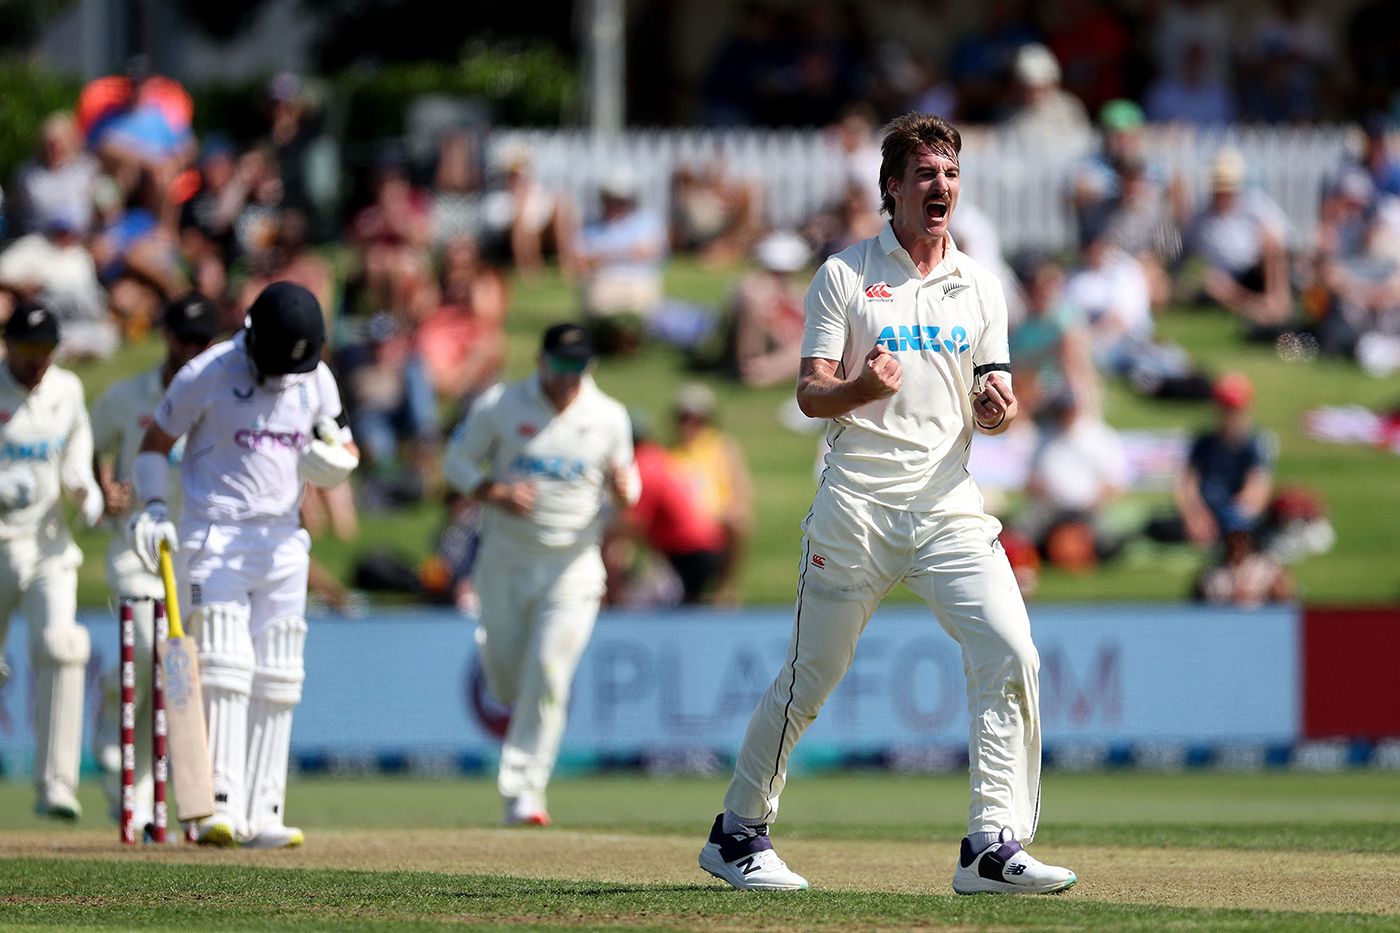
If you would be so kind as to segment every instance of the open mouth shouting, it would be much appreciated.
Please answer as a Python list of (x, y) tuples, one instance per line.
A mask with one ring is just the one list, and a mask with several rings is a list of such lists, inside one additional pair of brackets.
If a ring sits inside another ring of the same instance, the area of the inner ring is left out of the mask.
[(948, 218), (951, 204), (947, 197), (935, 197), (925, 202), (925, 215), (931, 226), (944, 223)]

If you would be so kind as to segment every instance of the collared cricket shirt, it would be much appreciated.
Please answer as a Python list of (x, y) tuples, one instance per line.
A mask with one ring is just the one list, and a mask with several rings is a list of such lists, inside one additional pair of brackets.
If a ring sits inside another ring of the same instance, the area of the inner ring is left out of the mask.
[(923, 277), (887, 223), (878, 236), (866, 239), (829, 258), (818, 271), (806, 295), (802, 356), (839, 361), (838, 377), (854, 377), (877, 342), (887, 348), (903, 368), (903, 384), (892, 397), (868, 403), (831, 421), (825, 480), (885, 506), (920, 511), (966, 506), (980, 509), (981, 502), (965, 466), (974, 426), (970, 399), (981, 367), (1004, 369), (1009, 359), (1006, 304), (997, 276), (957, 249), (949, 236), (944, 261)]

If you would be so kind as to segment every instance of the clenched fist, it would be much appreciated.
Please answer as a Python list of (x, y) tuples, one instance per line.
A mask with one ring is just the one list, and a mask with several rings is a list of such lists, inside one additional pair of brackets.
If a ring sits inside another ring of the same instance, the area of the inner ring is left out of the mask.
[(890, 397), (898, 390), (902, 382), (903, 374), (901, 365), (882, 343), (877, 343), (867, 356), (856, 380), (857, 387), (861, 390), (862, 395), (871, 401)]

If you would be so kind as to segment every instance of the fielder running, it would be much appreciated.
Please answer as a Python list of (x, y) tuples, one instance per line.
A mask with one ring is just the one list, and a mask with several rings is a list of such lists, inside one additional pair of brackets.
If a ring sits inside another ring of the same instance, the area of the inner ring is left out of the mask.
[[(74, 374), (51, 365), (60, 338), (57, 322), (48, 309), (19, 300), (4, 327), (5, 365), (0, 366), (0, 648), (4, 645), (12, 612), (18, 607), (26, 618), (30, 659), (35, 675), (34, 709), (36, 813), (76, 820), (82, 811), (75, 794), (79, 778), (84, 706), (85, 666), (91, 650), (88, 631), (76, 623), (77, 568), (83, 560), (65, 525), (59, 492), (66, 491), (79, 501), (84, 521), (91, 527), (102, 517), (103, 500), (91, 473), (92, 437), (81, 384)], [(10, 676), (0, 651), (0, 688)]]
[[(215, 813), (197, 828), (202, 844), (279, 848), (303, 844), (303, 832), (283, 822), (293, 710), (302, 696), (305, 609), (310, 538), (297, 520), (304, 481), (329, 488), (345, 480), (359, 461), (332, 374), (320, 360), (326, 329), (318, 302), (304, 287), (277, 281), (264, 289), (250, 306), (244, 331), (197, 356), (176, 374), (158, 408), (133, 466), (135, 493), (144, 510), (130, 524), (131, 544), (148, 571), (155, 572), (162, 540), (178, 548), (181, 594), (198, 647), (215, 796)], [(181, 436), (186, 442), (181, 464), (182, 504), (178, 532), (168, 513), (169, 452)]]
[[(154, 648), (154, 600), (165, 598), (160, 577), (148, 571), (128, 541), (127, 528), (132, 516), (132, 469), (145, 434), (170, 383), (181, 368), (209, 347), (219, 330), (216, 308), (200, 294), (191, 292), (167, 305), (161, 325), (166, 343), (166, 358), (160, 365), (110, 387), (92, 406), (95, 472), (104, 497), (110, 539), (106, 557), (106, 579), (117, 607), (127, 600), (133, 604), (136, 662), (135, 701), (137, 723), (150, 722), (151, 654)], [(102, 714), (93, 737), (97, 758), (109, 777), (105, 785), (110, 809), (120, 811), (120, 746), (119, 741), (120, 663), (104, 674)], [(154, 808), (150, 729), (137, 728), (136, 735), (134, 824), (149, 833)], [(175, 447), (171, 461), (176, 463), (181, 447)]]
[(798, 402), (808, 417), (829, 418), (830, 453), (811, 510), (805, 520), (795, 620), (787, 661), (753, 714), (724, 803), (700, 856), (701, 867), (739, 889), (806, 889), (807, 883), (775, 854), (766, 829), (778, 812), (790, 752), (852, 661), (859, 637), (880, 600), (901, 581), (926, 601), (939, 623), (962, 647), (971, 719), (969, 750), (971, 785), (969, 824), (952, 882), (956, 892), (1049, 893), (1074, 885), (1074, 872), (1043, 864), (1023, 850), (1035, 833), (1039, 809), (1041, 740), (1038, 698), (1038, 657), (1014, 575), (997, 539), (1000, 529), (965, 468), (974, 428), (991, 435), (1005, 430), (1018, 412), (1010, 381), (1006, 307), (997, 277), (959, 251), (946, 231), (959, 196), (960, 133), (939, 117), (909, 113), (886, 126), (879, 181), (883, 208), (892, 218), (879, 235), (860, 242), (825, 261), (807, 292)]
[(571, 681), (598, 614), (605, 579), (599, 544), (607, 504), (623, 507), (636, 501), (641, 486), (633, 459), (630, 422), (624, 407), (599, 389), (589, 373), (593, 354), (587, 331), (574, 324), (559, 324), (545, 332), (536, 375), (483, 393), (454, 437), (445, 456), (444, 475), (455, 488), (486, 503), (478, 562), (473, 573), (482, 607), (476, 638), (489, 692), (513, 710), (502, 750), (498, 781), (507, 824), (548, 824), (545, 791), (564, 731)]

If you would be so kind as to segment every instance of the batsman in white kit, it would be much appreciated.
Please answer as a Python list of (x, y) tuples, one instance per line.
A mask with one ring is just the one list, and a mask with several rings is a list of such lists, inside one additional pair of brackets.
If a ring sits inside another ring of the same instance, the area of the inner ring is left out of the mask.
[(485, 503), (481, 546), (473, 577), (481, 602), (478, 649), (489, 692), (512, 709), (497, 778), (508, 824), (549, 824), (545, 793), (565, 728), (568, 699), (574, 672), (591, 634), (604, 590), (605, 577), (599, 544), (607, 507), (635, 503), (641, 487), (633, 458), (630, 422), (624, 406), (598, 389), (589, 371), (593, 354), (588, 332), (574, 324), (558, 324), (545, 331), (536, 374), (509, 385), (494, 387), (476, 401), (446, 452), (443, 472), (453, 487)]
[[(203, 296), (193, 291), (170, 302), (164, 310), (161, 330), (166, 342), (166, 358), (157, 366), (108, 388), (92, 405), (94, 469), (103, 493), (110, 539), (106, 557), (106, 578), (116, 607), (129, 600), (133, 608), (136, 662), (134, 692), (136, 722), (149, 721), (151, 696), (151, 655), (154, 649), (154, 602), (165, 597), (161, 577), (148, 571), (128, 540), (127, 528), (133, 516), (132, 471), (144, 436), (167, 389), (178, 370), (208, 348), (219, 332), (217, 309)], [(104, 786), (113, 813), (120, 808), (119, 664), (104, 673), (102, 713), (95, 730), (94, 743), (97, 759), (109, 778)], [(134, 825), (149, 832), (154, 808), (150, 730), (136, 729), (135, 738)], [(175, 446), (170, 461), (175, 464), (183, 445)]]
[[(102, 515), (102, 496), (91, 474), (92, 436), (81, 383), (73, 373), (51, 365), (59, 340), (59, 324), (47, 308), (19, 299), (4, 326), (5, 362), (0, 367), (0, 648), (5, 644), (11, 614), (18, 608), (26, 619), (30, 660), (35, 674), (34, 710), (36, 814), (76, 820), (82, 813), (77, 797), (84, 711), (85, 666), (90, 654), (90, 633), (76, 622), (77, 570), (83, 559), (65, 524), (60, 494), (66, 492), (78, 501), (84, 522), (94, 526)], [(0, 651), (0, 688), (11, 674)]]
[(1005, 430), (1019, 411), (1010, 381), (1006, 306), (998, 278), (958, 250), (947, 229), (959, 195), (960, 133), (936, 115), (907, 114), (886, 126), (878, 186), (890, 221), (879, 234), (830, 257), (818, 271), (805, 298), (805, 326), (797, 398), (805, 415), (832, 420), (827, 434), (831, 448), (804, 530), (794, 625), (786, 661), (752, 716), (720, 814), (700, 855), (700, 867), (740, 889), (785, 890), (809, 886), (774, 851), (767, 828), (778, 812), (791, 750), (850, 666), (861, 634), (880, 600), (901, 581), (926, 601), (937, 621), (962, 649), (970, 715), (969, 761), (971, 792), (968, 835), (963, 839), (952, 886), (957, 893), (1051, 893), (1074, 885), (1074, 872), (1039, 862), (1024, 849), (1036, 832), (1040, 800), (1041, 739), (1038, 688), (1039, 659), (1016, 580), (998, 540), (1001, 524), (989, 515), (966, 466), (974, 429), (991, 435)]
[[(176, 374), (156, 411), (134, 463), (135, 494), (142, 509), (129, 526), (132, 546), (148, 571), (156, 572), (161, 541), (179, 553), (180, 596), (199, 652), (216, 812), (197, 827), (197, 841), (208, 845), (277, 848), (301, 845), (302, 830), (285, 825), (285, 800), (293, 711), (301, 697), (304, 677), (305, 608), (310, 538), (298, 521), (304, 481), (331, 488), (347, 478), (359, 462), (334, 379), (321, 357), (326, 329), (320, 306), (310, 291), (289, 282), (273, 282), (251, 304), (243, 331), (194, 358)], [(183, 436), (182, 498), (178, 529), (169, 512), (169, 453)]]

